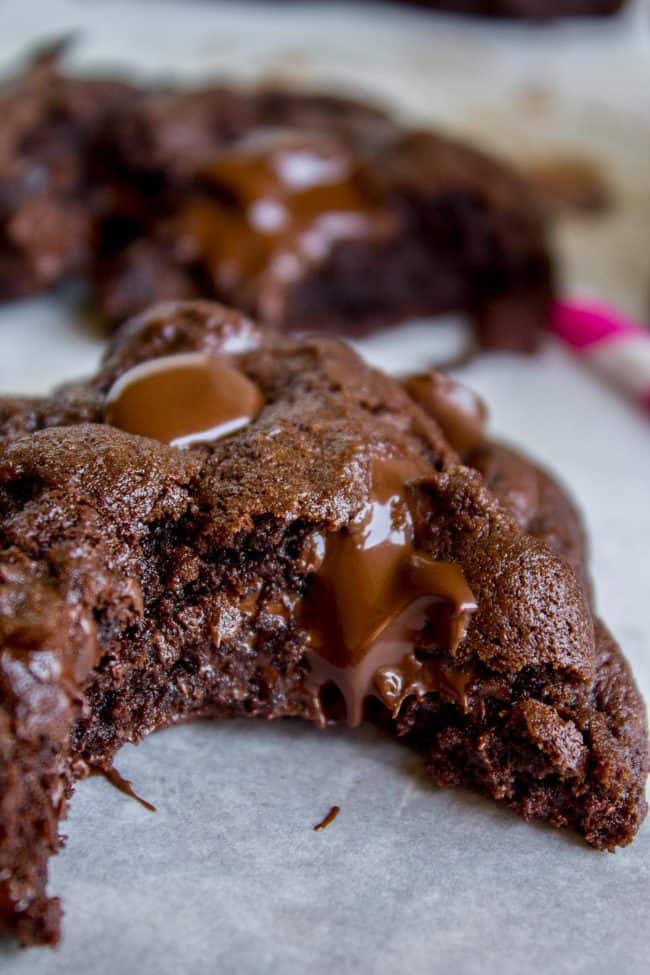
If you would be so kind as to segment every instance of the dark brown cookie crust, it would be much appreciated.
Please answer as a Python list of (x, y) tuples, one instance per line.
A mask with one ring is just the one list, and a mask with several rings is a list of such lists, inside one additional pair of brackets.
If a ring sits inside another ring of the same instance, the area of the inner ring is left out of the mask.
[[(418, 459), (431, 473), (411, 494), (419, 550), (461, 567), (479, 607), (454, 658), (440, 657), (460, 688), (406, 701), (392, 727), (424, 752), (436, 780), (474, 785), (524, 814), (579, 829), (595, 847), (612, 849), (631, 840), (645, 813), (647, 746), (643, 704), (618, 648), (594, 620), (586, 592), (567, 559), (578, 565), (581, 549), (574, 511), (546, 476), (512, 454), (487, 444), (475, 458), (487, 475), (462, 464), (437, 427), (396, 382), (366, 367), (348, 347), (328, 339), (293, 340), (256, 327), (218, 306), (202, 303), (159, 307), (118, 333), (96, 378), (41, 401), (4, 401), (1, 411), (6, 438), (0, 461), (0, 913), (2, 926), (25, 943), (55, 942), (59, 935), (59, 904), (45, 895), (47, 857), (58, 849), (57, 827), (75, 782), (93, 767), (108, 767), (119, 746), (173, 722), (199, 716), (315, 717), (304, 628), (295, 607), (310, 585), (309, 549), (314, 533), (334, 533), (347, 525), (369, 498), (371, 465), (379, 455)], [(104, 393), (125, 369), (163, 353), (224, 350), (263, 391), (267, 405), (255, 421), (227, 439), (183, 452), (102, 424)]]
[(519, 452), (500, 444), (486, 442), (465, 456), (466, 463), (481, 473), (487, 485), (526, 533), (543, 540), (560, 556), (569, 563), (582, 583), (586, 593), (591, 592), (587, 571), (587, 541), (582, 523), (574, 503), (553, 477)]

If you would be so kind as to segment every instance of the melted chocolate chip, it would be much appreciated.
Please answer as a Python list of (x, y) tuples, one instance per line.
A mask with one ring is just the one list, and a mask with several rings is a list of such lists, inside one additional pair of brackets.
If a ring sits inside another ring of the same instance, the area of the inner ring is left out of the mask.
[(318, 703), (321, 689), (332, 682), (345, 699), (348, 724), (354, 726), (362, 721), (364, 699), (371, 694), (379, 697), (393, 712), (398, 710), (406, 696), (438, 689), (440, 681), (431, 668), (417, 667), (417, 673), (400, 672), (416, 645), (424, 645), (428, 651), (452, 655), (463, 637), (471, 614), (477, 605), (458, 565), (435, 561), (415, 548), (413, 523), (409, 507), (409, 483), (427, 478), (427, 466), (407, 460), (384, 459), (373, 462), (371, 499), (347, 528), (325, 538), (324, 556), (313, 577), (305, 600), (304, 617), (309, 634), (310, 687)]
[(483, 439), (487, 415), (486, 407), (477, 395), (471, 390), (442, 373), (433, 371), (408, 376), (402, 383), (409, 394), (431, 417), (437, 421), (451, 445), (462, 455), (475, 447)]
[(197, 442), (216, 440), (249, 423), (260, 411), (263, 405), (263, 397), (258, 387), (239, 370), (223, 358), (194, 353), (159, 358), (133, 367), (116, 381), (107, 395), (105, 410), (106, 422), (127, 432), (155, 439), (177, 447), (184, 447)]
[(380, 216), (362, 176), (346, 149), (339, 142), (318, 134), (306, 134), (280, 129), (261, 129), (223, 151), (200, 173), (209, 195), (189, 205), (181, 218), (182, 251), (190, 260), (199, 255), (206, 262), (219, 290), (227, 294), (250, 280), (254, 293), (248, 297), (266, 321), (279, 320), (283, 313), (283, 297), (285, 284), (298, 278), (307, 267), (321, 263), (339, 240), (376, 235), (386, 223), (385, 215)]
[(434, 690), (451, 700), (463, 710), (467, 710), (468, 700), (467, 688), (473, 679), (472, 672), (438, 659), (418, 656), (414, 653), (410, 653), (401, 662), (380, 668), (374, 676), (374, 682), (380, 698), (389, 709), (393, 717), (397, 717), (404, 701), (409, 697), (420, 698)]

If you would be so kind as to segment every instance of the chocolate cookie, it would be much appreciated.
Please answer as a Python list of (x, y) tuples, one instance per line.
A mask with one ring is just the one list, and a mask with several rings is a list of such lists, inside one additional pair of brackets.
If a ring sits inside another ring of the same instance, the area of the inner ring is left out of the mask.
[[(434, 394), (426, 396), (421, 376), (416, 400), (400, 384), (366, 366), (351, 349), (332, 339), (287, 338), (209, 302), (160, 305), (118, 332), (96, 377), (41, 400), (5, 400), (0, 407), (4, 444), (0, 460), (0, 909), (3, 927), (25, 943), (57, 941), (60, 907), (45, 892), (47, 858), (60, 846), (56, 830), (76, 781), (94, 769), (109, 770), (117, 748), (169, 723), (201, 716), (304, 717), (323, 727), (335, 720), (355, 724), (370, 714), (422, 751), (436, 780), (474, 785), (524, 814), (578, 829), (597, 848), (628, 844), (644, 816), (647, 744), (643, 704), (619, 650), (594, 618), (587, 593), (569, 560), (583, 573), (580, 533), (574, 511), (546, 476), (515, 456), (484, 442), (481, 407), (432, 376)], [(448, 436), (466, 452), (464, 465)]]
[(76, 274), (89, 277), (99, 306), (116, 323), (159, 300), (199, 297), (218, 297), (279, 328), (359, 332), (414, 316), (466, 310), (473, 318), (484, 346), (532, 350), (546, 322), (553, 288), (551, 260), (535, 197), (525, 182), (506, 166), (468, 146), (426, 131), (414, 131), (376, 108), (335, 96), (267, 90), (249, 92), (217, 85), (188, 91), (134, 88), (123, 84), (65, 78), (52, 56), (36, 61), (24, 79), (4, 91), (6, 152), (0, 155), (0, 297), (29, 293)]
[(95, 224), (104, 205), (99, 175), (91, 160), (91, 144), (117, 111), (131, 96), (132, 90), (127, 83), (111, 79), (76, 79), (63, 76), (58, 69), (59, 58), (65, 46), (65, 42), (44, 49), (36, 54), (21, 77), (4, 85), (0, 91), (1, 134), (0, 139), (0, 297), (7, 299), (39, 292), (66, 278), (89, 271), (94, 247)]

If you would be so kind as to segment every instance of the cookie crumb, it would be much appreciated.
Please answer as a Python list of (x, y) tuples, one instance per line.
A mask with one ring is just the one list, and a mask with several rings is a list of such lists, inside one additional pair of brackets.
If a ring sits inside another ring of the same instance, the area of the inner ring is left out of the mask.
[(100, 774), (114, 787), (125, 795), (135, 800), (150, 812), (157, 812), (156, 807), (136, 793), (132, 785), (131, 781), (123, 777), (113, 765), (109, 767), (97, 767), (95, 771)]
[(577, 156), (567, 156), (531, 161), (524, 167), (525, 174), (541, 198), (546, 207), (557, 212), (569, 212), (587, 215), (601, 215), (611, 210), (614, 201), (611, 188), (605, 177), (595, 162), (585, 157)]
[(318, 831), (326, 829), (336, 818), (340, 812), (340, 807), (337, 805), (333, 805), (323, 819), (317, 824), (313, 826), (313, 831)]

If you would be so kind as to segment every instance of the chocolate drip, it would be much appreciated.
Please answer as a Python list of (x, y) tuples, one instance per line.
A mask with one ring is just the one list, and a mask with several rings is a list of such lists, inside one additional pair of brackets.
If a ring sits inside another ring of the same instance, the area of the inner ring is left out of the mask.
[(403, 380), (404, 387), (411, 397), (421, 406), (424, 411), (437, 421), (451, 445), (462, 455), (468, 452), (479, 444), (483, 438), (487, 417), (487, 411), (485, 405), (473, 391), (446, 375), (435, 371), (412, 375)]
[(451, 665), (441, 660), (426, 657), (420, 658), (414, 653), (409, 653), (401, 662), (380, 668), (374, 676), (374, 682), (380, 698), (390, 710), (393, 717), (397, 717), (404, 701), (410, 696), (420, 698), (434, 690), (449, 698), (463, 710), (467, 710), (468, 698), (468, 686), (474, 678), (471, 671)]
[(306, 268), (323, 262), (339, 240), (376, 235), (384, 229), (388, 219), (375, 208), (371, 192), (349, 152), (337, 141), (316, 133), (308, 134), (280, 129), (260, 129), (220, 153), (216, 159), (200, 173), (209, 195), (188, 205), (181, 217), (182, 257), (205, 261), (220, 293), (241, 295), (249, 282), (247, 299), (265, 321), (279, 321), (283, 314), (285, 286), (299, 278)]
[(415, 549), (414, 530), (408, 500), (409, 484), (427, 477), (427, 466), (414, 461), (383, 459), (374, 461), (372, 492), (369, 502), (345, 529), (324, 539), (324, 557), (314, 576), (305, 601), (304, 616), (310, 639), (308, 654), (311, 669), (308, 684), (318, 701), (321, 688), (330, 683), (336, 684), (346, 703), (348, 725), (354, 726), (362, 721), (364, 699), (371, 694), (379, 697), (395, 714), (408, 694), (422, 694), (440, 687), (433, 669), (420, 667), (409, 676), (398, 672), (418, 644), (429, 652), (453, 655), (465, 633), (471, 615), (477, 605), (458, 565), (437, 561)]
[(263, 405), (263, 397), (257, 386), (240, 371), (223, 358), (194, 353), (163, 357), (135, 366), (119, 378), (108, 393), (105, 406), (106, 422), (127, 432), (155, 439), (177, 447), (184, 447), (199, 442), (216, 440), (249, 423), (260, 411)]

